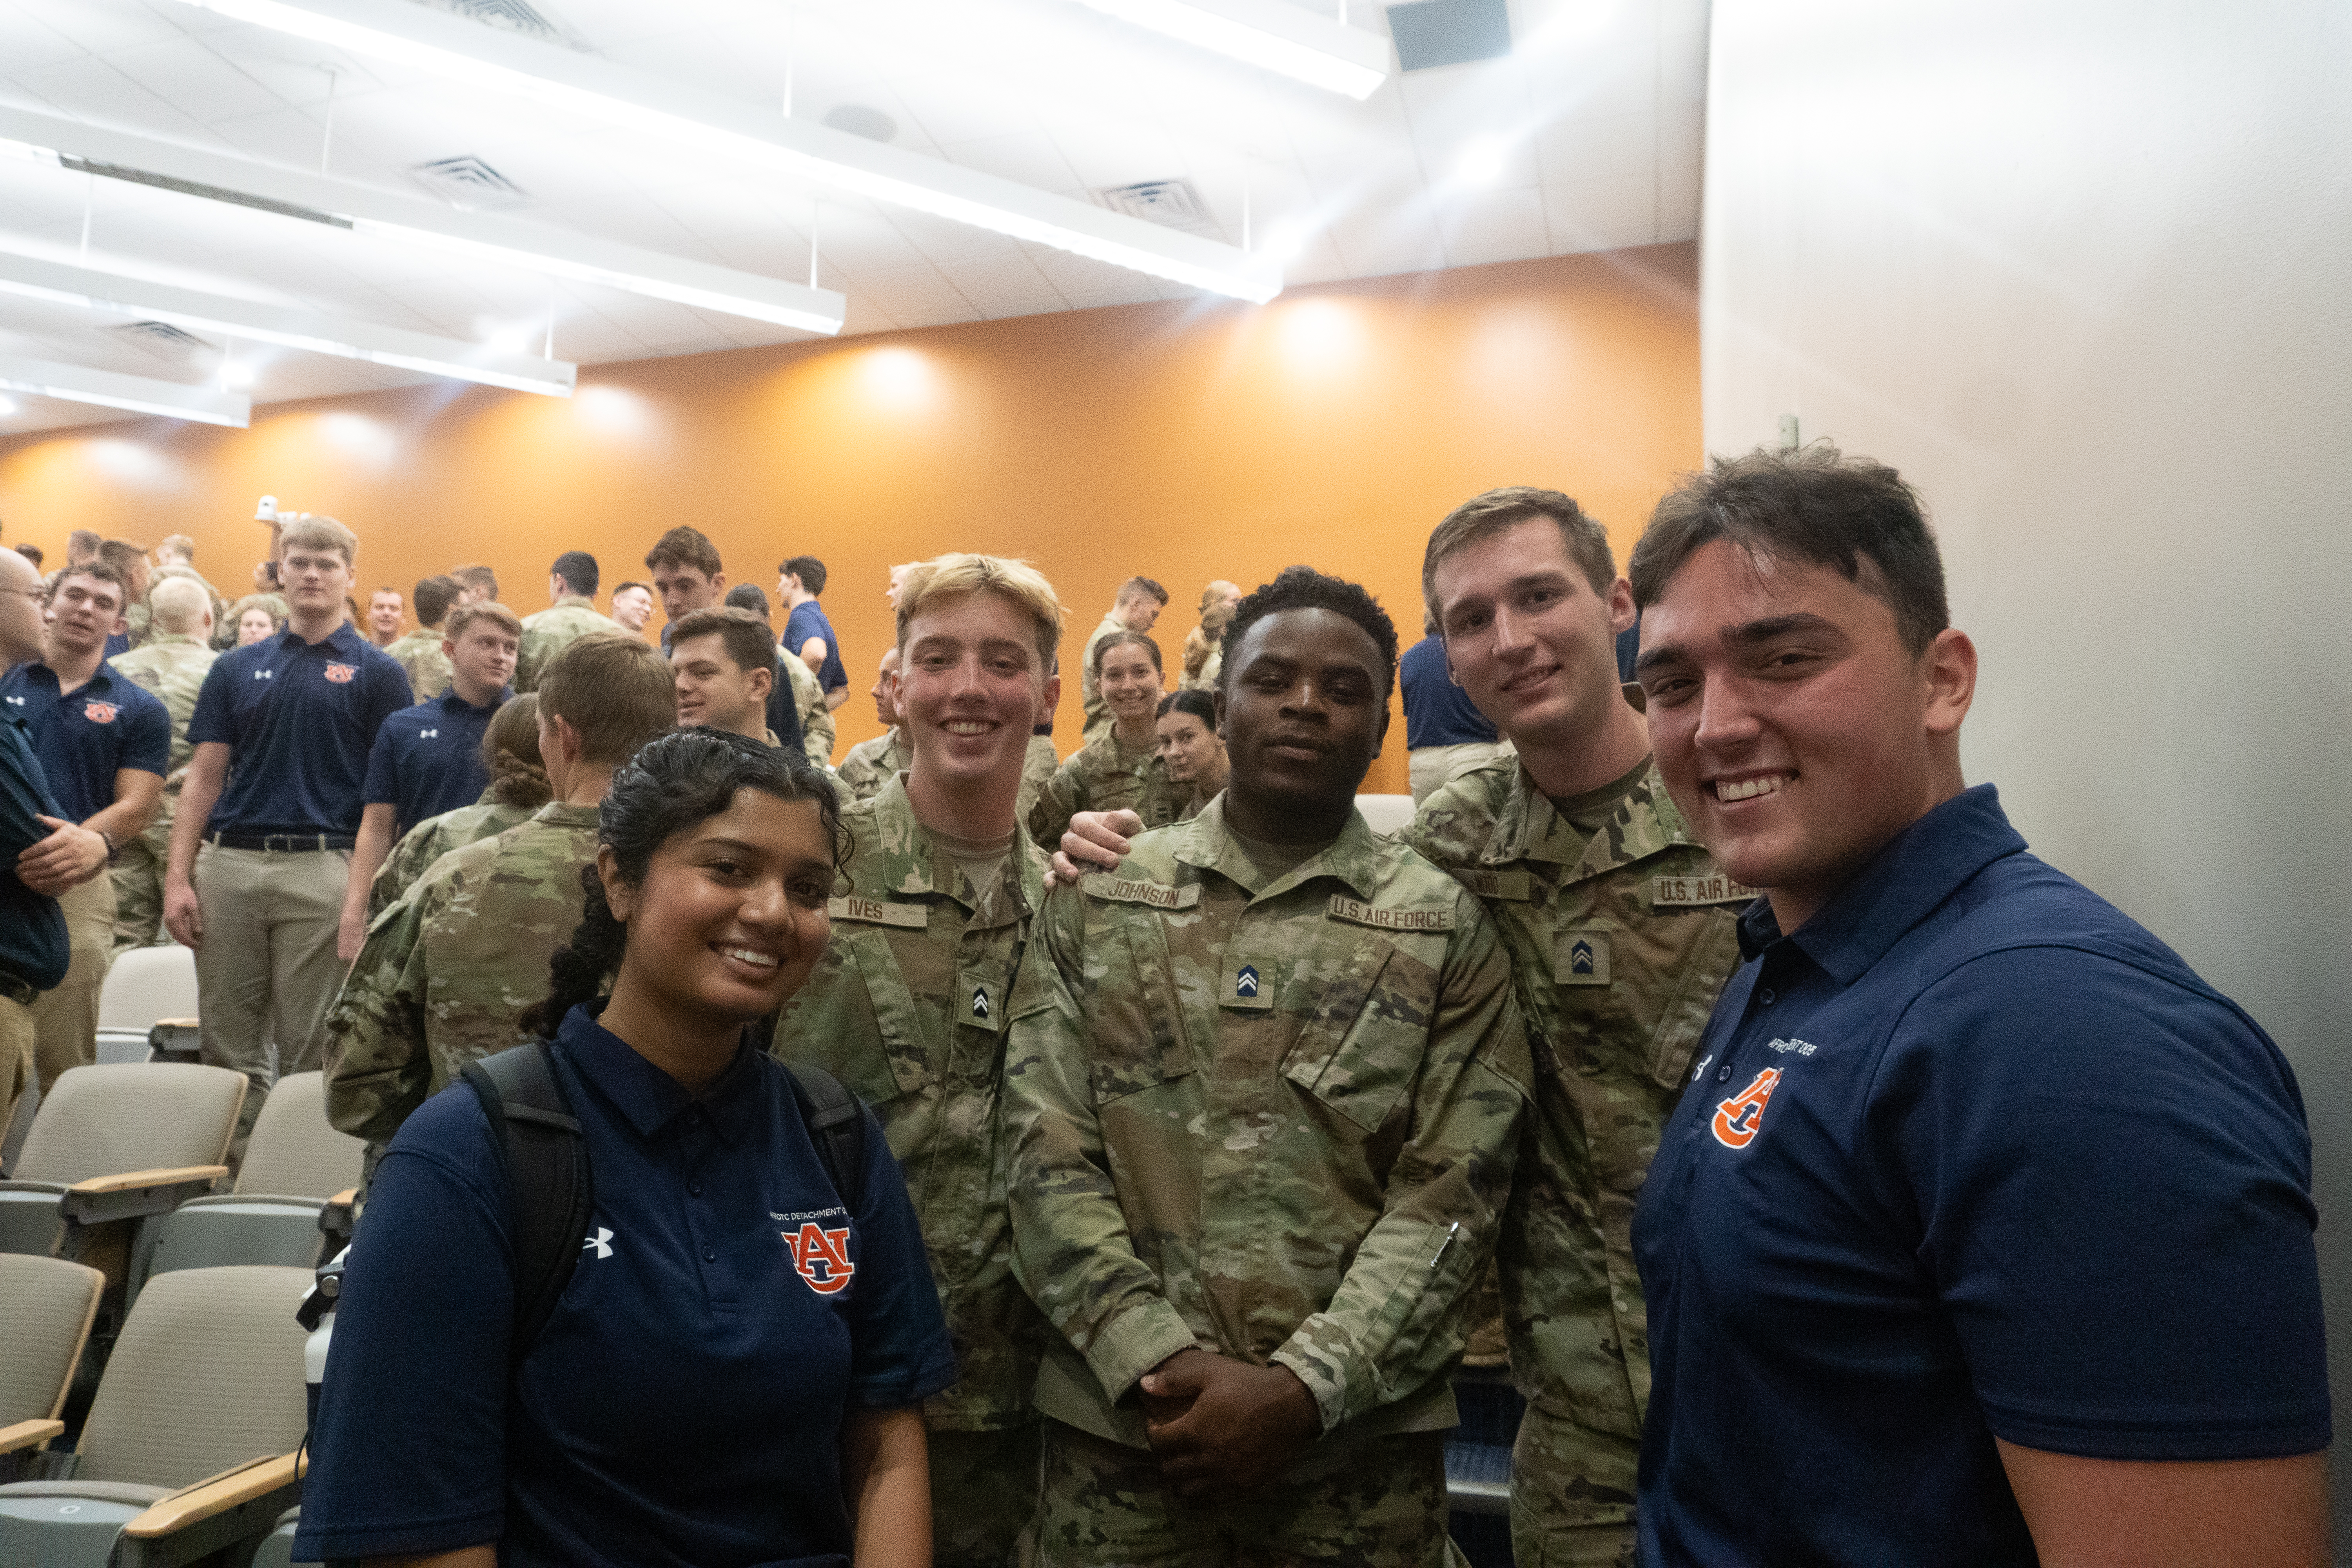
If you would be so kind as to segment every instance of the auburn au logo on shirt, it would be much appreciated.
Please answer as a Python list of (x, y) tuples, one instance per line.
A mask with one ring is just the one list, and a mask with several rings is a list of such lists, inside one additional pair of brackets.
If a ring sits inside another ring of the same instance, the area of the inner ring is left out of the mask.
[(1768, 1102), (1782, 1075), (1780, 1068), (1765, 1068), (1741, 1092), (1719, 1103), (1712, 1117), (1712, 1131), (1716, 1140), (1729, 1149), (1744, 1149), (1757, 1138)]
[(846, 1288), (856, 1269), (848, 1256), (849, 1227), (825, 1228), (810, 1220), (803, 1223), (797, 1231), (781, 1232), (791, 1252), (797, 1272), (815, 1293), (828, 1297)]
[(115, 704), (97, 701), (90, 701), (85, 705), (85, 718), (91, 722), (100, 724), (111, 723), (117, 716), (119, 710)]
[(338, 662), (330, 662), (324, 666), (324, 676), (327, 680), (339, 684), (348, 684), (353, 680), (357, 672), (356, 667)]

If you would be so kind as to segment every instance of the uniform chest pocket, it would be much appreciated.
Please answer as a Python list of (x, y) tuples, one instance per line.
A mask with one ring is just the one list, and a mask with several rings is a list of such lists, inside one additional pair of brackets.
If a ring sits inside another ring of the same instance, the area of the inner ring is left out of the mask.
[(858, 1053), (861, 1059), (846, 1064), (852, 1070), (842, 1075), (848, 1085), (873, 1103), (922, 1091), (936, 1081), (931, 1052), (920, 1010), (887, 934), (879, 929), (860, 930), (845, 938), (836, 927), (835, 940), (856, 970), (874, 1015), (880, 1051), (878, 1061), (866, 1052)]
[(1090, 1047), (1092, 1088), (1098, 1106), (1191, 1073), (1196, 1067), (1177, 974), (1158, 913), (1123, 909), (1088, 923), (1083, 1005)]
[(1365, 935), (1326, 978), (1318, 978), (1315, 1005), (1285, 1058), (1282, 1073), (1369, 1135), (1379, 1131), (1417, 1076), (1425, 1050), (1434, 1002), (1435, 970), (1383, 936)]

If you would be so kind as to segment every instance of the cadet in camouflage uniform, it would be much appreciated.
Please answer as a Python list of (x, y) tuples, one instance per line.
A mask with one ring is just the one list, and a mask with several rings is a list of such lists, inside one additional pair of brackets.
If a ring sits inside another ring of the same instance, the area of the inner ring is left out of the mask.
[(1051, 726), (1047, 724), (1031, 737), (1027, 744), (1015, 812), (1024, 823), (1061, 763), (1053, 739)]
[[(1631, 1225), (1641, 1185), (1717, 995), (1739, 961), (1735, 917), (1754, 894), (1726, 879), (1691, 837), (1650, 759), (1635, 688), (1618, 689), (1613, 636), (1633, 620), (1630, 589), (1615, 574), (1605, 534), (1559, 492), (1511, 489), (1475, 498), (1441, 524), (1430, 542), (1423, 582), (1456, 678), (1517, 748), (1433, 793), (1401, 839), (1450, 871), (1481, 899), (1512, 957), (1517, 993), (1535, 1049), (1537, 1095), (1499, 1250), (1504, 1321), (1515, 1379), (1530, 1402), (1514, 1455), (1512, 1528), (1518, 1568), (1632, 1563), (1637, 1456), (1649, 1389), (1645, 1305), (1631, 1247)], [(1558, 665), (1560, 674), (1535, 688), (1510, 679), (1538, 660)], [(1498, 617), (1512, 621), (1508, 639), (1494, 636)], [(1574, 793), (1548, 795), (1539, 777)], [(1534, 586), (1540, 604), (1513, 605)]]
[(837, 728), (832, 710), (827, 706), (818, 679), (797, 656), (780, 654), (780, 679), (789, 681), (802, 731), (803, 750), (808, 760), (821, 768), (830, 769), (832, 752), (837, 738)]
[(519, 695), (536, 692), (541, 673), (558, 652), (580, 637), (600, 632), (616, 632), (627, 635), (624, 626), (594, 609), (594, 598), (599, 582), (599, 567), (592, 554), (573, 550), (558, 557), (550, 571), (551, 607), (523, 617), (513, 688)]
[[(872, 1105), (901, 1164), (922, 1227), (961, 1374), (956, 1386), (927, 1401), (935, 1559), (944, 1568), (1002, 1568), (1015, 1561), (1037, 1497), (1037, 1426), (1029, 1399), (1040, 1352), (1052, 1333), (1013, 1275), (999, 1122), (1006, 1022), (1043, 886), (1044, 856), (1020, 833), (1012, 792), (1034, 719), (1059, 695), (1048, 675), (1062, 612), (1045, 579), (1020, 563), (955, 554), (910, 567), (895, 601), (905, 664), (902, 730), (914, 742), (909, 773), (885, 774), (877, 794), (842, 813), (852, 847), (830, 905), (835, 938), (814, 973), (781, 1016), (773, 1047), (780, 1058), (824, 1067)], [(984, 763), (940, 726), (960, 717), (992, 721)], [(959, 835), (925, 826), (918, 810), (954, 816)], [(994, 668), (1013, 648), (1028, 655), (1022, 667)], [(940, 765), (951, 745), (970, 768)]]
[(1070, 818), (1079, 811), (1133, 810), (1149, 828), (1179, 821), (1192, 792), (1170, 779), (1157, 749), (1156, 715), (1160, 696), (1160, 655), (1156, 644), (1140, 633), (1122, 631), (1097, 638), (1089, 661), (1114, 725), (1061, 763), (1024, 817), (1033, 838), (1042, 846), (1057, 847)]
[(199, 583), (184, 576), (164, 576), (151, 590), (152, 632), (146, 644), (110, 661), (116, 672), (162, 700), (171, 716), (172, 734), (165, 788), (155, 817), (139, 836), (121, 845), (110, 872), (117, 907), (111, 939), (114, 952), (154, 942), (162, 927), (162, 880), (177, 803), (192, 746), (185, 736), (205, 674), (218, 656), (207, 644), (213, 623), (210, 595)]
[(886, 649), (879, 662), (876, 682), (868, 692), (875, 703), (877, 721), (885, 727), (883, 734), (853, 746), (836, 771), (845, 804), (872, 799), (889, 777), (911, 765), (912, 752), (898, 702), (898, 650), (895, 645)]
[(1037, 927), (1040, 954), (1015, 999), (1007, 1101), (1016, 1263), (1030, 1291), (1064, 1335), (1039, 1373), (1037, 1405), (1047, 1419), (1038, 1563), (1212, 1564), (1311, 1559), (1381, 1567), (1447, 1562), (1442, 1447), (1468, 1305), (1507, 1194), (1531, 1069), (1503, 947), (1475, 899), (1440, 869), (1366, 826), (1352, 799), (1383, 733), (1396, 655), (1393, 627), (1361, 589), (1295, 567), (1244, 603), (1235, 617), (1235, 662), (1255, 678), (1227, 704), (1232, 784), (1192, 822), (1143, 836), (1118, 868), (1055, 889)]
[(326, 1094), (329, 1121), (348, 1133), (381, 1145), (426, 1097), (455, 1079), (465, 1063), (517, 1043), (519, 1013), (548, 993), (550, 960), (576, 927), (583, 905), (582, 868), (595, 859), (598, 807), (614, 773), (643, 742), (668, 728), (675, 710), (670, 669), (655, 648), (620, 632), (581, 638), (561, 653), (541, 678), (540, 724), (546, 770), (555, 797), (527, 821), (440, 858), (406, 894), (371, 921), (364, 944), (326, 1019)]
[(537, 730), (538, 698), (535, 694), (514, 698), (501, 707), (482, 736), (482, 760), (493, 781), (476, 803), (419, 821), (396, 843), (371, 880), (367, 910), (371, 923), (409, 889), (444, 854), (499, 834), (527, 820), (550, 801), (551, 793), (541, 758)]
[(1165, 588), (1151, 579), (1139, 576), (1129, 579), (1118, 590), (1113, 608), (1087, 638), (1081, 651), (1081, 694), (1084, 721), (1082, 741), (1088, 743), (1110, 732), (1113, 719), (1098, 689), (1096, 652), (1108, 637), (1128, 633), (1149, 634), (1169, 600)]
[(442, 694), (452, 679), (451, 663), (443, 649), (444, 637), (440, 628), (446, 613), (465, 591), (465, 585), (446, 575), (422, 579), (415, 585), (412, 605), (420, 626), (386, 647), (383, 651), (401, 664), (407, 675), (416, 701), (424, 702)]

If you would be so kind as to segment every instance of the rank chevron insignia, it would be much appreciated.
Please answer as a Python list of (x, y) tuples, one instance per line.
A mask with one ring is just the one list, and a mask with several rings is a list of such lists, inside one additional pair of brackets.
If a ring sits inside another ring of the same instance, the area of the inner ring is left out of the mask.
[(1245, 965), (1239, 970), (1236, 978), (1235, 990), (1238, 996), (1254, 997), (1258, 994), (1260, 987), (1260, 975), (1255, 966)]

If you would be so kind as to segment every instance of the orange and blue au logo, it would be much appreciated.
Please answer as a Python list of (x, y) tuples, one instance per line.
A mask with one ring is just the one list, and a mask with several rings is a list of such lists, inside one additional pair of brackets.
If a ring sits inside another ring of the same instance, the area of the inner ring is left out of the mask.
[(849, 1227), (824, 1228), (812, 1222), (803, 1224), (798, 1232), (787, 1231), (780, 1233), (786, 1241), (797, 1272), (813, 1291), (824, 1296), (837, 1293), (849, 1284), (856, 1268), (848, 1256)]
[(1712, 1131), (1716, 1140), (1729, 1149), (1744, 1149), (1757, 1137), (1767, 1104), (1782, 1074), (1780, 1068), (1766, 1068), (1739, 1093), (1720, 1102), (1712, 1117)]

